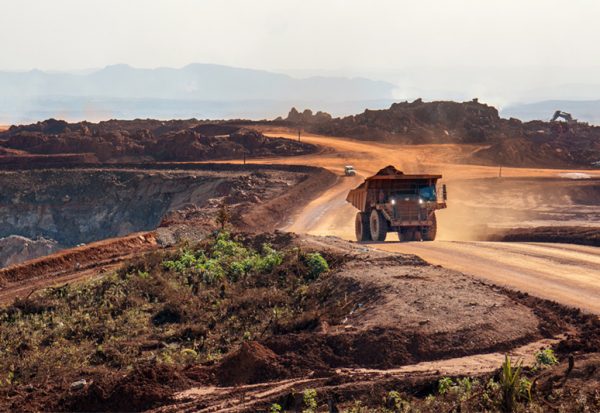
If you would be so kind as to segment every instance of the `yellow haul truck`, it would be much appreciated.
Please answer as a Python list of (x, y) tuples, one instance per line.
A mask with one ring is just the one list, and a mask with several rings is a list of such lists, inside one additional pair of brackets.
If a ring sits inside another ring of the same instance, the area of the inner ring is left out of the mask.
[(446, 208), (447, 193), (445, 185), (442, 186), (441, 203), (438, 199), (437, 181), (443, 177), (439, 175), (411, 175), (405, 174), (392, 166), (387, 166), (375, 175), (366, 179), (362, 184), (349, 192), (346, 200), (359, 210), (356, 216), (355, 225), (356, 238), (358, 242), (373, 241), (385, 241), (388, 232), (397, 232), (400, 241), (431, 241), (435, 239), (437, 230), (435, 210)]

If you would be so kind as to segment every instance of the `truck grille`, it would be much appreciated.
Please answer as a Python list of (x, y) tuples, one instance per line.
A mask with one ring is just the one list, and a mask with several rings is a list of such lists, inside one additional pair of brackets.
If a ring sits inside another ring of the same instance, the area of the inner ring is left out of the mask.
[(403, 205), (398, 203), (393, 210), (394, 215), (393, 219), (397, 220), (408, 221), (420, 221), (427, 220), (427, 210), (413, 203)]

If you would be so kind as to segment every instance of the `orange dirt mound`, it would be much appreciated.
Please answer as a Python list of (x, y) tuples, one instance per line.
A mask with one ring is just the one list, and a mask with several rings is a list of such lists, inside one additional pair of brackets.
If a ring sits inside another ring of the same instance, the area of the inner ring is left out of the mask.
[(228, 386), (258, 383), (285, 376), (285, 371), (279, 362), (278, 357), (273, 351), (256, 342), (244, 342), (238, 350), (231, 353), (225, 357), (217, 367), (216, 377), (220, 385)]
[(144, 411), (161, 404), (170, 399), (175, 389), (182, 389), (189, 386), (189, 380), (175, 369), (164, 364), (155, 365), (137, 368), (127, 375), (119, 377), (106, 377), (97, 382), (93, 382), (88, 388), (79, 392), (73, 391), (64, 398), (62, 406), (68, 411)]

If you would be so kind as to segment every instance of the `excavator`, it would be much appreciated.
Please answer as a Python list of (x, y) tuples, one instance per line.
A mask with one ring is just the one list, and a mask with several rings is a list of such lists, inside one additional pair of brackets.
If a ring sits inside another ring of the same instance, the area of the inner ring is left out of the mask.
[[(560, 134), (568, 132), (571, 128), (571, 127), (577, 123), (577, 120), (573, 118), (571, 114), (560, 110), (555, 110), (553, 117), (549, 120), (552, 124), (552, 128), (553, 132)], [(559, 118), (563, 119), (565, 122), (558, 121)]]
[(550, 122), (554, 122), (558, 120), (560, 118), (564, 119), (567, 123), (573, 123), (577, 122), (577, 120), (573, 118), (571, 114), (563, 111), (557, 110), (556, 110)]

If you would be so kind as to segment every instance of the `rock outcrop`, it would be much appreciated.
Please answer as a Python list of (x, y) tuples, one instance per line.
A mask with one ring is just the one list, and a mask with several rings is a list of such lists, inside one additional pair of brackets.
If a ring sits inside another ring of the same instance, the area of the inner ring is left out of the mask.
[(315, 114), (309, 109), (305, 109), (301, 114), (296, 108), (292, 108), (289, 113), (285, 121), (295, 124), (301, 125), (316, 124), (327, 122), (331, 121), (333, 119), (331, 115), (325, 112), (319, 111)]
[(43, 238), (39, 238), (34, 240), (24, 237), (16, 235), (0, 238), (0, 268), (19, 263), (28, 260), (50, 254), (61, 249), (60, 245), (56, 241)]
[(61, 245), (69, 246), (156, 228), (166, 212), (191, 205), (202, 206), (216, 195), (215, 190), (226, 179), (222, 176), (210, 176), (210, 174), (127, 171), (111, 171), (81, 170), (75, 171), (48, 170), (36, 171), (0, 172), (0, 185), (2, 189), (0, 196), (0, 238), (16, 234), (31, 238), (43, 237), (57, 240)]
[(473, 144), (486, 146), (464, 161), (496, 165), (542, 167), (593, 167), (600, 162), (600, 127), (579, 123), (544, 122), (540, 121), (522, 122), (515, 118), (505, 119), (500, 117), (497, 108), (481, 103), (476, 99), (466, 102), (437, 101), (427, 102), (418, 99), (412, 102), (393, 103), (390, 108), (382, 110), (366, 110), (360, 114), (339, 118), (332, 118), (319, 112), (315, 115), (308, 109), (301, 113), (293, 108), (286, 119), (281, 121), (314, 133), (404, 144), (438, 144), (442, 143)]

